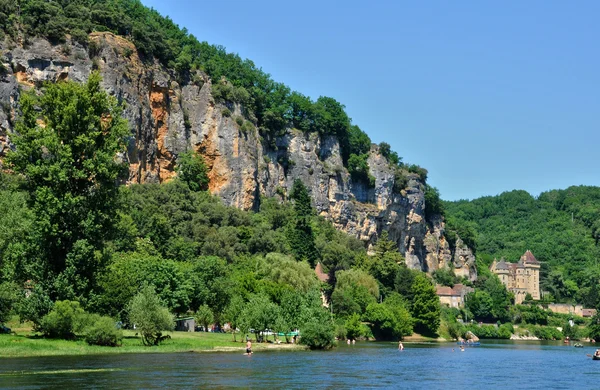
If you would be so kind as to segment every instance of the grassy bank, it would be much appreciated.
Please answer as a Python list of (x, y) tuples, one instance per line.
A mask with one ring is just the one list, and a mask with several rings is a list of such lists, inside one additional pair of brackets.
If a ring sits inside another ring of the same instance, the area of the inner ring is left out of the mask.
[[(170, 332), (171, 338), (160, 345), (151, 347), (143, 346), (141, 339), (134, 331), (125, 330), (122, 346), (118, 347), (110, 347), (90, 346), (83, 340), (67, 341), (69, 340), (46, 339), (32, 333), (30, 328), (24, 327), (12, 328), (17, 334), (5, 335), (0, 335), (0, 357), (23, 357), (69, 355), (117, 354), (122, 353), (165, 353), (188, 352), (238, 352), (243, 353), (245, 349), (245, 343), (240, 342), (242, 337), (238, 335), (237, 342), (233, 342), (230, 334), (200, 332)], [(253, 343), (253, 351), (258, 352), (269, 350), (302, 350), (306, 348), (301, 345), (289, 344)]]

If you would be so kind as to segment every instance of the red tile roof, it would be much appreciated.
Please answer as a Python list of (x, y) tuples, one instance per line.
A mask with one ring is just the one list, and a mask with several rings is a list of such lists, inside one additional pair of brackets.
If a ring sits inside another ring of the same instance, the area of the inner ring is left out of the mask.
[(521, 259), (528, 263), (536, 264), (540, 264), (530, 250), (527, 250), (521, 257)]

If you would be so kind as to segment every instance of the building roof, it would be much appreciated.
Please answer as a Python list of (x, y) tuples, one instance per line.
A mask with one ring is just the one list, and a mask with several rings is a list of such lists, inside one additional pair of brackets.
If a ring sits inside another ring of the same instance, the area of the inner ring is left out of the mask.
[(594, 317), (592, 316), (596, 315), (596, 309), (582, 309), (582, 316), (585, 317)]
[(496, 264), (496, 270), (508, 270), (509, 268), (509, 267), (505, 261), (506, 260), (502, 259)]
[(322, 282), (327, 282), (329, 279), (329, 275), (328, 275), (325, 273), (324, 272), (322, 266), (320, 262), (318, 262), (315, 268), (315, 272), (318, 279)]
[(527, 263), (534, 264), (539, 264), (539, 262), (535, 257), (530, 250), (528, 250), (521, 256), (521, 260), (522, 260)]
[(473, 290), (471, 288), (462, 284), (455, 284), (454, 287), (451, 287), (439, 285), (436, 286), (436, 295), (441, 296), (462, 296)]

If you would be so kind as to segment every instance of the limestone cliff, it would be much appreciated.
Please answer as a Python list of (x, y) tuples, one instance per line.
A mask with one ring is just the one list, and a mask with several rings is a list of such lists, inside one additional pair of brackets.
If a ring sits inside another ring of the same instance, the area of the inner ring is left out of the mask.
[(353, 181), (343, 165), (338, 140), (334, 137), (320, 137), (316, 134), (305, 134), (291, 129), (276, 141), (276, 149), (265, 145), (256, 129), (241, 128), (234, 118), (241, 115), (243, 109), (235, 104), (228, 107), (229, 115), (223, 114), (226, 107), (215, 103), (211, 93), (212, 80), (199, 72), (193, 81), (178, 81), (171, 71), (158, 63), (143, 62), (138, 56), (132, 43), (110, 33), (94, 33), (89, 36), (93, 51), (73, 42), (55, 46), (42, 39), (34, 39), (25, 47), (4, 42), (0, 46), (0, 59), (5, 69), (0, 75), (0, 158), (10, 145), (10, 135), (18, 109), (20, 91), (39, 87), (44, 81), (74, 80), (82, 83), (95, 68), (101, 72), (105, 89), (125, 105), (124, 114), (132, 127), (127, 157), (130, 164), (129, 182), (161, 182), (173, 178), (177, 155), (190, 148), (203, 155), (209, 169), (210, 191), (229, 205), (245, 209), (257, 209), (262, 196), (286, 196), (295, 178), (299, 178), (309, 187), (315, 208), (338, 228), (364, 241), (369, 246), (373, 245), (382, 230), (388, 230), (390, 239), (396, 242), (409, 267), (429, 272), (452, 265), (458, 274), (476, 279), (474, 256), (461, 242), (453, 252), (444, 237), (444, 222), (440, 219), (425, 221), (424, 185), (417, 175), (409, 174), (408, 183), (400, 193), (393, 192), (394, 172), (376, 146), (372, 146), (368, 161), (371, 175), (376, 178), (374, 189)]

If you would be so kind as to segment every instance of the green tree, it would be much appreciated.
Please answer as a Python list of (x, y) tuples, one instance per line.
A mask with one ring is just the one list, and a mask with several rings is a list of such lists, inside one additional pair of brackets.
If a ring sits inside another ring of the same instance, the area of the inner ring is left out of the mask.
[(207, 173), (207, 169), (203, 157), (200, 155), (191, 151), (182, 153), (178, 156), (177, 171), (180, 179), (187, 184), (192, 191), (204, 191), (208, 189), (209, 179)]
[(412, 285), (413, 295), (413, 300), (411, 310), (412, 315), (414, 319), (415, 329), (417, 332), (429, 335), (435, 335), (440, 325), (440, 303), (434, 287), (428, 278), (422, 274), (417, 274)]
[(242, 312), (243, 322), (249, 325), (249, 328), (253, 328), (258, 333), (274, 327), (279, 315), (279, 307), (272, 302), (265, 294), (258, 294), (251, 297), (247, 305)]
[(165, 331), (171, 331), (174, 327), (174, 318), (165, 306), (162, 305), (152, 285), (145, 285), (135, 297), (131, 301), (129, 306), (129, 321), (134, 324), (141, 334), (144, 345), (157, 345), (168, 337), (162, 334)]
[(214, 316), (212, 310), (206, 305), (201, 305), (197, 310), (194, 317), (197, 323), (202, 325), (204, 328), (204, 332), (208, 331), (208, 329), (209, 325), (213, 323), (214, 319)]
[(309, 321), (301, 329), (301, 335), (300, 342), (312, 349), (329, 349), (334, 346), (335, 338), (335, 326), (331, 320), (321, 322), (314, 320)]
[(377, 339), (398, 339), (411, 334), (413, 329), (413, 320), (405, 305), (404, 300), (399, 294), (395, 293), (390, 296), (382, 304), (372, 303), (368, 306), (364, 317), (371, 322), (373, 333)]
[(301, 180), (296, 179), (292, 188), (292, 193), (291, 197), (294, 201), (295, 219), (292, 226), (288, 231), (288, 240), (292, 251), (298, 260), (307, 260), (313, 269), (319, 257), (318, 251), (316, 247), (314, 233), (311, 224), (312, 209), (308, 190)]
[(14, 310), (21, 298), (19, 294), (22, 290), (14, 283), (9, 282), (5, 282), (0, 284), (0, 324), (2, 324), (9, 320), (11, 315), (14, 313)]
[(488, 292), (484, 291), (475, 291), (475, 292), (468, 294), (466, 300), (466, 306), (468, 310), (472, 313), (476, 320), (488, 322), (493, 320), (493, 309), (494, 303)]
[(592, 318), (587, 328), (588, 337), (591, 339), (595, 340), (596, 342), (600, 341), (600, 310), (598, 310), (596, 314)]
[(85, 326), (87, 314), (85, 312), (80, 306), (79, 302), (71, 301), (56, 301), (53, 310), (41, 319), (41, 329), (46, 337), (55, 338), (71, 339), (75, 338), (76, 333), (81, 332)]
[(401, 264), (404, 262), (404, 259), (398, 251), (396, 244), (388, 238), (388, 232), (383, 230), (374, 248), (375, 253), (371, 267), (371, 272), (375, 278), (379, 281), (386, 291), (390, 291), (393, 290), (395, 281)]
[[(32, 261), (41, 261), (41, 275), (26, 275), (42, 281), (50, 281), (62, 277), (72, 287), (75, 295), (87, 295), (95, 284), (96, 271), (102, 269), (101, 257), (93, 255), (93, 251), (103, 249), (104, 243), (113, 236), (118, 196), (118, 180), (126, 171), (125, 161), (117, 156), (126, 150), (126, 138), (129, 133), (127, 122), (121, 117), (122, 109), (115, 98), (109, 97), (100, 85), (101, 79), (98, 73), (92, 73), (87, 83), (83, 85), (72, 82), (49, 84), (41, 98), (37, 99), (31, 94), (22, 94), (20, 101), (22, 116), (15, 125), (16, 135), (11, 138), (16, 147), (7, 157), (10, 167), (25, 177), (25, 188), (29, 194), (29, 203), (35, 217), (34, 229), (35, 251), (29, 255)], [(53, 293), (57, 298), (63, 295), (63, 291), (57, 291)], [(80, 253), (69, 258), (75, 247)]]
[(239, 326), (243, 310), (245, 306), (245, 303), (242, 297), (238, 295), (234, 295), (230, 301), (224, 312), (224, 320), (228, 322), (231, 326), (233, 337), (233, 341), (236, 342), (236, 330)]

